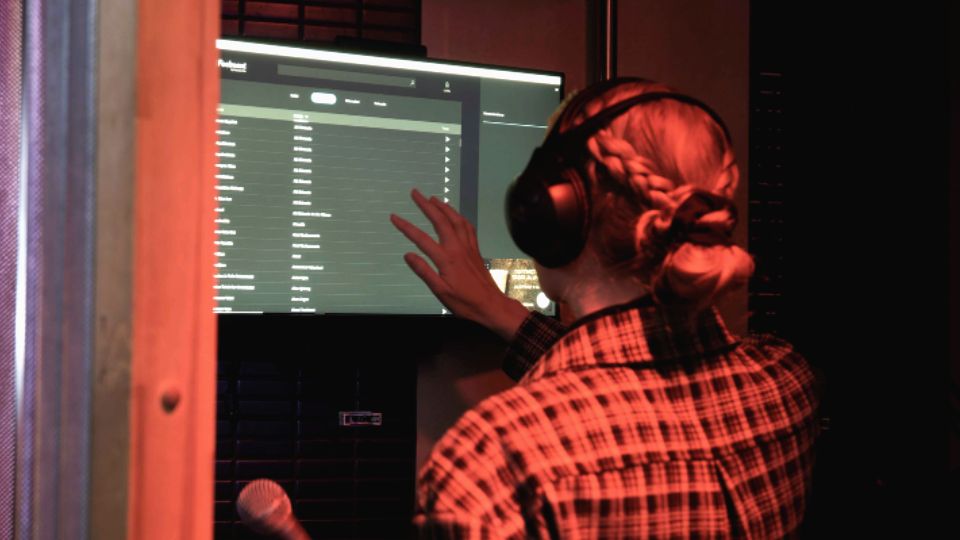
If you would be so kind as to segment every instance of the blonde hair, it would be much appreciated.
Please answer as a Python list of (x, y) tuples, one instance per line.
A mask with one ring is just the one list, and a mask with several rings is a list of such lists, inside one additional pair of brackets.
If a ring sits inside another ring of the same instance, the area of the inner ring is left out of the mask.
[[(585, 167), (591, 186), (592, 208), (590, 242), (607, 264), (640, 276), (662, 303), (684, 304), (696, 309), (708, 306), (723, 294), (746, 284), (754, 269), (753, 257), (727, 240), (736, 224), (736, 209), (732, 201), (739, 179), (739, 171), (730, 143), (721, 126), (702, 108), (679, 100), (664, 98), (637, 105), (613, 120), (587, 140), (588, 150), (594, 161)], [(565, 131), (618, 102), (642, 93), (674, 91), (661, 84), (638, 80), (617, 84), (591, 97), (582, 96), (559, 116), (560, 130)], [(677, 210), (701, 203), (699, 212), (683, 211), (683, 223), (677, 223)], [(702, 207), (701, 198), (694, 195), (709, 193), (710, 206)], [(708, 231), (693, 240), (688, 230)]]

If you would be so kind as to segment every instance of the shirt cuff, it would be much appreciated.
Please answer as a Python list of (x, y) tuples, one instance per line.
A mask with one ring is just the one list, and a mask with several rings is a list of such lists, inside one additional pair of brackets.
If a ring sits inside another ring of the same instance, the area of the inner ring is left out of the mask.
[(503, 362), (503, 371), (515, 381), (519, 381), (523, 376), (536, 362), (557, 340), (566, 330), (565, 326), (557, 320), (535, 311), (532, 311), (521, 324), (506, 352)]

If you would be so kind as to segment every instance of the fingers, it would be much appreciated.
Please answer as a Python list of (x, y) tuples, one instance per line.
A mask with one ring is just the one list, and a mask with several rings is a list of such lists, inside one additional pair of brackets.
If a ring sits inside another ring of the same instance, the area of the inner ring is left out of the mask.
[(438, 201), (433, 200), (429, 200), (421, 194), (418, 190), (415, 189), (410, 193), (414, 201), (434, 227), (440, 241), (442, 244), (452, 234), (456, 234), (453, 225), (447, 217), (445, 213), (439, 208)]
[(415, 188), (411, 193), (411, 197), (433, 226), (438, 236), (437, 241), (415, 225), (398, 216), (391, 214), (390, 218), (396, 228), (416, 245), (443, 274), (452, 260), (470, 260), (471, 264), (482, 263), (475, 227), (452, 207), (435, 197), (427, 198)]
[(404, 219), (394, 214), (390, 214), (390, 219), (394, 226), (406, 237), (412, 242), (435, 263), (442, 260), (443, 254), (442, 246), (435, 241), (431, 237), (416, 226)]
[(440, 201), (434, 197), (430, 201), (438, 207), (450, 223), (452, 228), (462, 244), (472, 253), (479, 257), (479, 249), (476, 230), (472, 223), (448, 204)]
[(404, 260), (411, 269), (428, 287), (435, 296), (442, 302), (446, 304), (445, 300), (449, 295), (450, 290), (448, 286), (438, 274), (433, 269), (430, 265), (419, 256), (413, 253), (405, 253)]

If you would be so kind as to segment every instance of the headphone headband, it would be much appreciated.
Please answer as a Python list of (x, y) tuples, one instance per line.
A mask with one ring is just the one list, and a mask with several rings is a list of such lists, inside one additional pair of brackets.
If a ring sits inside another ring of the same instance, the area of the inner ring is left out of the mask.
[[(692, 105), (706, 112), (722, 130), (728, 143), (732, 145), (732, 138), (726, 125), (721, 118), (713, 109), (703, 102), (687, 95), (673, 92), (649, 92), (630, 97), (614, 104), (567, 131), (559, 133), (560, 125), (564, 115), (559, 118), (552, 128), (543, 146), (550, 145), (553, 138), (558, 137), (575, 141), (581, 140), (585, 142), (587, 138), (608, 125), (615, 119), (635, 106), (654, 101), (669, 99)], [(568, 110), (572, 110), (573, 102), (568, 106)]]

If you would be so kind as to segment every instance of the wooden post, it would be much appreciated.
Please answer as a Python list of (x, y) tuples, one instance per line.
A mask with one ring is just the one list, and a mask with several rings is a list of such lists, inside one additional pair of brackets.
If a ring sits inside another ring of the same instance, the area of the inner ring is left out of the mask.
[(215, 42), (219, 32), (219, 2), (215, 0), (168, 0), (161, 2), (144, 0), (138, 3), (135, 189), (134, 197), (133, 300), (128, 539), (203, 539), (212, 537), (215, 427), (216, 320), (213, 311), (213, 230), (216, 106), (220, 95)]

